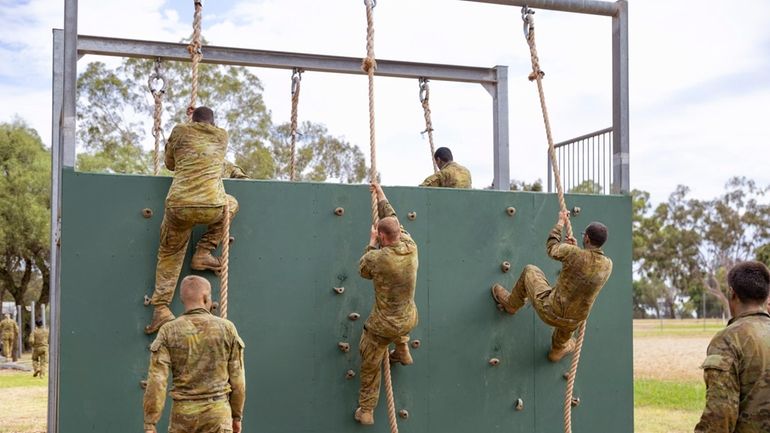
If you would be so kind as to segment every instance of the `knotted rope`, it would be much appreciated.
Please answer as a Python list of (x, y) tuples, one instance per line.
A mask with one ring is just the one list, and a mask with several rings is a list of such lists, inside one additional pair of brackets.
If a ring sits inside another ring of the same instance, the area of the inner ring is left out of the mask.
[(433, 165), (434, 173), (440, 171), (435, 161), (435, 149), (433, 135), (433, 129), (431, 117), (431, 111), (429, 103), (430, 97), (429, 78), (419, 78), (420, 94), (420, 101), (424, 111), (424, 116), (426, 127), (423, 133), (427, 133), (430, 147), (432, 165)]
[(155, 62), (154, 72), (149, 76), (148, 83), (148, 88), (154, 99), (153, 125), (152, 134), (154, 138), (153, 173), (156, 177), (160, 171), (160, 147), (161, 139), (165, 140), (161, 124), (162, 108), (162, 99), (166, 89), (166, 81), (161, 69), (161, 60), (159, 57)]
[(193, 32), (191, 41), (187, 48), (190, 54), (192, 63), (191, 84), (191, 93), (190, 102), (187, 109), (188, 120), (192, 120), (192, 113), (197, 105), (197, 99), (199, 83), (199, 65), (202, 57), (202, 0), (194, 0), (194, 5)]
[[(548, 151), (556, 185), (560, 208), (562, 212), (567, 210), (557, 157), (553, 141), (550, 123), (545, 98), (542, 81), (545, 74), (540, 68), (535, 39), (534, 11), (524, 6), (522, 10), (522, 18), (524, 22), (524, 33), (530, 49), (532, 67), (533, 71), (529, 75), (529, 80), (537, 82), (539, 96), (546, 132), (548, 144)], [(581, 353), (585, 332), (586, 321), (582, 321), (579, 326), (573, 355), (571, 361), (571, 365), (568, 374), (564, 405), (564, 432), (572, 433), (571, 414), (574, 384)], [(566, 224), (566, 233), (568, 238), (573, 237), (572, 227), (568, 218)]]
[(291, 109), (290, 130), (291, 149), (290, 164), (290, 181), (296, 181), (296, 148), (298, 121), (298, 104), (300, 95), (302, 70), (295, 68), (292, 75), (291, 100), (292, 105)]

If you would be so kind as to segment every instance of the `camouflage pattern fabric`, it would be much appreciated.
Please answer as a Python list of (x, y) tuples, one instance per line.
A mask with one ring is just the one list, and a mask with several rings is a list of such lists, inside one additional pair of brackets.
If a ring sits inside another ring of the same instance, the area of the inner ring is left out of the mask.
[(472, 185), (471, 175), (468, 169), (453, 161), (450, 161), (438, 172), (426, 178), (419, 186), (455, 188), (461, 189), (470, 189)]
[(32, 356), (33, 368), (35, 375), (44, 376), (47, 370), (49, 339), (49, 332), (46, 328), (37, 327), (32, 333), (29, 338), (29, 342), (33, 349)]
[(203, 308), (192, 310), (161, 327), (157, 337), (150, 347), (151, 353), (147, 384), (144, 396), (144, 430), (153, 430), (161, 416), (165, 402), (168, 376), (171, 371), (173, 388), (170, 392), (173, 402), (169, 432), (226, 432), (231, 430), (232, 419), (242, 419), (245, 397), (245, 383), (243, 353), (244, 344), (232, 322), (215, 316)]
[(762, 311), (742, 315), (734, 318), (729, 322), (727, 328), (716, 334), (711, 341), (707, 350), (707, 357), (702, 365), (706, 387), (706, 404), (700, 420), (695, 429), (695, 433), (751, 433), (770, 432), (770, 314)]
[(226, 160), (225, 159), (223, 166), (222, 178), (241, 179), (249, 179), (249, 178), (242, 169), (238, 166)]
[[(360, 260), (359, 271), (362, 277), (373, 281), (375, 300), (372, 310), (364, 326), (365, 330), (360, 341), (361, 366), (360, 375), (361, 386), (359, 396), (359, 404), (365, 410), (373, 409), (376, 405), (379, 397), (380, 379), (380, 365), (390, 343), (409, 341), (408, 333), (418, 324), (418, 314), (414, 299), (418, 266), (418, 250), (416, 244), (409, 234), (401, 226), (401, 236), (399, 244), (378, 248), (367, 246), (365, 253)], [(383, 200), (378, 203), (379, 218), (396, 216), (396, 212), (387, 201)]]
[(18, 326), (13, 319), (7, 318), (0, 321), (0, 338), (2, 339), (3, 347), (3, 356), (7, 359), (11, 359), (13, 355), (13, 350), (19, 330)]

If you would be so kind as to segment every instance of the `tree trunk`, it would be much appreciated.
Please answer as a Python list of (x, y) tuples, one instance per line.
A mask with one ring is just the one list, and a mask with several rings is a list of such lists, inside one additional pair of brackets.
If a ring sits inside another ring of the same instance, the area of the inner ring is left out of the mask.
[(40, 297), (37, 303), (48, 305), (50, 298), (50, 268), (47, 260), (48, 256), (43, 256), (43, 254), (47, 254), (47, 251), (43, 251), (35, 254), (35, 265), (41, 273), (42, 281), (42, 287)]

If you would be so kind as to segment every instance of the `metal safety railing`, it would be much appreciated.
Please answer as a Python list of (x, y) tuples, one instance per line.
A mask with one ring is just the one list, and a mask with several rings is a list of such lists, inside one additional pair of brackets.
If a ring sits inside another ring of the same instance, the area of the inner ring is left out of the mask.
[[(603, 129), (555, 144), (557, 159), (565, 192), (571, 192), (597, 194), (608, 194), (612, 193), (613, 171), (613, 127)], [(548, 192), (553, 192), (554, 190), (551, 162), (549, 157), (548, 162)]]

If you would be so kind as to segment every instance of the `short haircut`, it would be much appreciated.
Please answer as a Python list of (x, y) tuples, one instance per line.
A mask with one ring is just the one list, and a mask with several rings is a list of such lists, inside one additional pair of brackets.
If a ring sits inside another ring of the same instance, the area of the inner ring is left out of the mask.
[(198, 122), (214, 124), (214, 113), (210, 108), (203, 106), (200, 107), (196, 108), (193, 112), (192, 118), (193, 122)]
[(378, 232), (382, 234), (389, 240), (394, 240), (398, 239), (400, 232), (400, 226), (397, 218), (391, 216), (381, 219), (377, 226)]
[(592, 222), (586, 227), (585, 232), (593, 246), (599, 247), (603, 246), (606, 241), (608, 237), (608, 231), (607, 227), (603, 224), (599, 222)]
[(757, 261), (745, 261), (737, 264), (728, 272), (727, 278), (728, 284), (736, 295), (742, 302), (753, 303), (764, 303), (767, 299), (770, 292), (770, 271), (766, 265)]
[(446, 147), (440, 147), (435, 151), (434, 155), (434, 159), (438, 159), (444, 162), (448, 162), (453, 161), (453, 157), (452, 153), (450, 149)]

